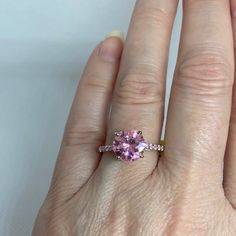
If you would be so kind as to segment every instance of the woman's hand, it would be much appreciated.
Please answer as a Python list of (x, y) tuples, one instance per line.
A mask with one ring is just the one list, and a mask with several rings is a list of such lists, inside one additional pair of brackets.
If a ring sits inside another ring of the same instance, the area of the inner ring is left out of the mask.
[[(231, 110), (232, 90), (234, 79), (234, 48), (229, 0), (184, 0), (184, 15), (179, 54), (172, 89), (165, 135), (166, 148), (164, 156), (159, 159), (157, 152), (145, 152), (145, 158), (131, 163), (116, 160), (113, 154), (108, 152), (102, 155), (97, 151), (100, 145), (112, 143), (114, 130), (133, 129), (142, 130), (145, 138), (152, 143), (159, 143), (162, 128), (166, 73), (170, 38), (178, 0), (138, 0), (133, 15), (128, 36), (123, 49), (123, 41), (117, 37), (109, 37), (98, 45), (91, 56), (86, 67), (73, 103), (50, 190), (38, 216), (33, 232), (33, 236), (61, 236), (78, 235), (82, 236), (127, 235), (131, 236), (142, 235), (162, 235), (199, 236), (203, 235), (222, 236), (236, 235), (236, 151), (236, 99)], [(235, 13), (236, 5), (234, 0), (231, 5), (232, 12)], [(113, 105), (109, 114), (110, 100)]]

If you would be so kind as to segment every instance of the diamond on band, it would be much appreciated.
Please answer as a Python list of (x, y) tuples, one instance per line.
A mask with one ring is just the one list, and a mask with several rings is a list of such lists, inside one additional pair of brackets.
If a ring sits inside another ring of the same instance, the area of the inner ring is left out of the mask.
[[(163, 152), (164, 150), (164, 146), (159, 144), (158, 145), (156, 144), (150, 144), (152, 143), (146, 145), (148, 146), (145, 149), (145, 151), (153, 151), (151, 150), (156, 151)], [(99, 148), (99, 152), (109, 152), (113, 151), (113, 145), (106, 145), (104, 146), (100, 146)]]
[(112, 152), (116, 155), (117, 159), (124, 161), (133, 161), (144, 157), (144, 151), (154, 151), (163, 152), (164, 150), (164, 145), (148, 143), (144, 140), (143, 136), (141, 131), (133, 130), (121, 130), (123, 131), (119, 131), (115, 132), (115, 137), (113, 142), (112, 145), (108, 145), (100, 146), (99, 148), (99, 152)]

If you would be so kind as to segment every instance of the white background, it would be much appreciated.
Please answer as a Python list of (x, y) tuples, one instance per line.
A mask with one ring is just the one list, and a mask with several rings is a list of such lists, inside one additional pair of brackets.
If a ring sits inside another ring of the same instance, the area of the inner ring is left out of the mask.
[[(47, 192), (62, 136), (65, 123), (78, 81), (89, 54), (95, 45), (107, 35), (112, 29), (120, 29), (126, 34), (135, 0), (121, 0), (117, 1), (99, 0), (69, 0), (65, 1), (59, 0), (50, 1), (46, 0), (9, 0), (5, 1), (0, 0), (0, 236), (26, 236), (31, 234), (32, 226), (38, 210)], [(169, 95), (170, 85), (175, 63), (180, 28), (181, 12), (179, 12), (174, 30), (170, 56), (170, 60), (168, 72), (167, 99)]]

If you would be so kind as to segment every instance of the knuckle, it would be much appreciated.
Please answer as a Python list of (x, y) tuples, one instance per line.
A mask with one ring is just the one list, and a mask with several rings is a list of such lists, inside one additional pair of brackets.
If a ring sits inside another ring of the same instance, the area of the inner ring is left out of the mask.
[(173, 85), (184, 89), (188, 89), (188, 91), (196, 95), (221, 95), (228, 94), (229, 90), (231, 90), (233, 85), (233, 79), (231, 75), (231, 68), (230, 64), (227, 60), (222, 53), (219, 53), (213, 50), (206, 50), (205, 52), (195, 53), (189, 57), (187, 57), (181, 62), (177, 68), (175, 81), (173, 81)]
[(68, 235), (68, 229), (64, 226), (66, 225), (65, 223), (67, 219), (65, 217), (65, 212), (62, 207), (63, 202), (59, 201), (58, 200), (57, 196), (50, 199), (48, 197), (40, 208), (36, 223), (37, 228), (34, 228), (35, 232), (40, 232), (40, 235), (50, 235), (52, 236), (59, 235), (63, 234)]
[(97, 145), (101, 143), (103, 143), (102, 142), (104, 138), (102, 133), (101, 132), (101, 131), (89, 128), (87, 129), (83, 127), (83, 128), (74, 127), (70, 127), (65, 130), (65, 131), (63, 139), (63, 145), (68, 147), (69, 146), (78, 146), (84, 149), (89, 148), (91, 149), (91, 146), (95, 144)]
[[(135, 22), (145, 22), (148, 24), (155, 26), (163, 26), (163, 22), (164, 24), (168, 23), (171, 23), (171, 17), (170, 17), (172, 13), (165, 10), (157, 6), (156, 5), (156, 4), (150, 6), (150, 4), (145, 5), (147, 6), (138, 7), (135, 13)], [(146, 4), (144, 1), (143, 4)]]
[[(88, 73), (85, 75), (85, 79), (83, 85), (90, 88), (91, 89), (95, 90), (97, 92), (101, 91), (99, 92), (103, 93), (110, 89), (111, 89), (110, 83), (108, 82), (113, 81), (105, 76), (102, 78), (99, 76), (93, 73)], [(107, 77), (109, 77), (108, 75)]]
[(152, 69), (138, 71), (133, 71), (128, 73), (123, 77), (118, 85), (117, 89), (115, 91), (115, 99), (116, 103), (121, 104), (133, 105), (138, 104), (143, 104), (162, 103), (164, 98), (164, 83), (158, 76), (158, 72)]

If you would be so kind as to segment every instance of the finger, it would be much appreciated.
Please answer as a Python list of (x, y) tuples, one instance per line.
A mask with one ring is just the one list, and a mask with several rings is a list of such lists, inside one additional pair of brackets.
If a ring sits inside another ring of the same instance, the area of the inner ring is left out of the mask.
[[(228, 139), (225, 157), (224, 176), (224, 186), (225, 194), (228, 199), (235, 208), (236, 206), (236, 86), (234, 83), (233, 95), (230, 124), (229, 129)], [(231, 0), (231, 8), (232, 24), (233, 28), (234, 44), (234, 51), (236, 47), (236, 0)]]
[[(178, 0), (138, 0), (136, 4), (131, 22), (122, 60), (118, 78), (116, 85), (112, 104), (112, 108), (107, 139), (106, 143), (111, 143), (114, 137), (113, 133), (117, 130), (130, 129), (134, 129), (141, 130), (147, 141), (154, 143), (159, 141), (161, 133), (163, 114), (165, 87), (165, 82), (169, 45), (172, 27), (176, 11)], [(157, 153), (153, 152), (145, 153), (145, 159), (136, 161), (129, 165), (122, 162), (115, 161), (113, 153), (104, 155), (100, 166), (102, 170), (106, 168), (106, 174), (110, 173), (116, 176), (118, 170), (121, 176), (125, 176), (131, 181), (145, 178), (154, 169), (157, 162)], [(138, 173), (138, 175), (129, 175), (131, 167), (133, 173)]]
[(97, 46), (93, 52), (88, 62), (79, 84), (79, 86), (75, 96), (66, 127), (62, 144), (55, 170), (53, 181), (51, 189), (55, 189), (60, 192), (60, 188), (65, 193), (70, 195), (70, 194), (75, 192), (86, 182), (93, 172), (97, 165), (100, 158), (99, 154), (97, 152), (97, 147), (104, 142), (108, 107), (117, 73), (119, 65), (120, 57), (122, 50), (123, 43), (121, 39), (117, 37), (109, 37)]
[(233, 77), (233, 54), (232, 50), (233, 46), (229, 2), (226, 0), (208, 0), (204, 1), (184, 0), (184, 6), (183, 27), (182, 31), (179, 56), (172, 88), (170, 104), (168, 115), (166, 134), (166, 145), (165, 158), (161, 159), (160, 163), (160, 167), (169, 171), (175, 182), (181, 184), (186, 184), (186, 179), (188, 179), (188, 185), (186, 187), (196, 188), (203, 187), (213, 190), (209, 186), (217, 184), (222, 188), (222, 175), (223, 159), (227, 137), (231, 104)]

